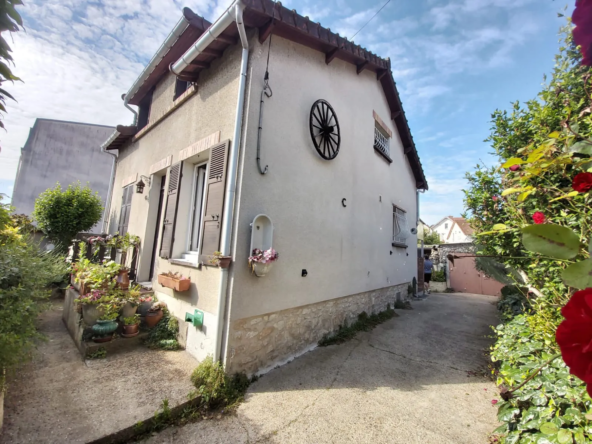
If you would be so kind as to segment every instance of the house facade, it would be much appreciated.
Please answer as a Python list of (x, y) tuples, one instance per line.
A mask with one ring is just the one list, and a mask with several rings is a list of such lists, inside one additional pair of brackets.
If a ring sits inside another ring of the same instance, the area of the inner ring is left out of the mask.
[[(40, 194), (49, 188), (54, 188), (58, 182), (64, 188), (79, 181), (83, 185), (88, 184), (92, 190), (98, 192), (104, 205), (106, 203), (114, 159), (112, 155), (101, 151), (101, 145), (115, 128), (107, 126), (38, 118), (30, 130), (28, 138), (21, 152), (11, 203), (16, 213), (29, 215), (33, 213), (35, 201)], [(94, 230), (101, 232), (100, 222)]]
[[(138, 281), (151, 281), (156, 295), (180, 321), (180, 334), (187, 350), (200, 360), (209, 355), (222, 359), (229, 371), (263, 372), (314, 347), (322, 336), (355, 319), (360, 312), (377, 312), (407, 296), (407, 286), (417, 274), (416, 237), (411, 229), (417, 225), (417, 190), (428, 188), (390, 71), (390, 61), (376, 56), (271, 0), (235, 2), (213, 26), (186, 8), (169, 49), (157, 55), (126, 96), (128, 103), (140, 107), (135, 126), (119, 126), (103, 146), (119, 152), (113, 191), (109, 231), (131, 232), (143, 239), (138, 265)], [(253, 247), (278, 250), (279, 258), (264, 277), (256, 277), (247, 263)], [(180, 293), (158, 285), (157, 274), (172, 271), (191, 277), (191, 290)], [(216, 251), (233, 258), (229, 268), (217, 267), (212, 259)], [(186, 321), (197, 310), (204, 313), (201, 329)], [(135, 191), (139, 180), (148, 185), (142, 195)]]
[(447, 216), (431, 227), (431, 230), (439, 235), (442, 243), (468, 243), (472, 242), (473, 230), (465, 219), (461, 217), (457, 217)]

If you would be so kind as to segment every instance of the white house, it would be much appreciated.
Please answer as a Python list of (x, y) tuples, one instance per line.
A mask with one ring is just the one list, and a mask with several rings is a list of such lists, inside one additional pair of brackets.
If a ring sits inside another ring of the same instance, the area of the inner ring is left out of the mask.
[[(377, 56), (272, 0), (238, 0), (212, 25), (186, 8), (182, 19), (125, 96), (125, 104), (139, 107), (138, 117), (132, 126), (118, 126), (103, 148), (118, 151), (110, 217), (110, 233), (128, 231), (143, 239), (138, 265), (139, 281), (152, 281), (156, 297), (166, 302), (172, 314), (180, 319), (181, 336), (188, 351), (201, 360), (209, 354), (223, 361), (229, 371), (261, 372), (310, 349), (324, 335), (363, 312), (377, 312), (407, 295), (407, 286), (418, 273), (415, 228), (417, 224), (417, 191), (428, 187), (391, 72), (391, 61)], [(276, 248), (280, 257), (264, 277), (256, 277), (247, 262), (253, 248)], [(157, 275), (171, 270), (192, 278), (188, 292), (175, 292), (156, 283)], [(216, 251), (233, 258), (229, 268), (220, 268), (212, 259)], [(201, 329), (183, 321), (203, 312), (204, 322)], [(147, 185), (142, 195), (136, 191), (139, 181)]]
[(449, 216), (444, 218), (437, 223), (431, 226), (431, 230), (439, 235), (442, 243), (466, 243), (472, 241), (473, 230), (465, 219), (461, 217), (455, 217)]

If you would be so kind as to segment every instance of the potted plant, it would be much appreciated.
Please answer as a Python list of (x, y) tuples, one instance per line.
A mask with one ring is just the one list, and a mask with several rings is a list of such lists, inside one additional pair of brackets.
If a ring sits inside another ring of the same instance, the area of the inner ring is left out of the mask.
[(101, 304), (103, 307), (103, 312), (97, 321), (92, 327), (92, 331), (96, 335), (92, 338), (94, 342), (108, 342), (112, 340), (114, 331), (116, 330), (118, 325), (116, 321), (120, 307), (116, 304), (106, 303), (108, 304)]
[(158, 275), (158, 283), (164, 287), (170, 288), (180, 292), (189, 290), (191, 283), (190, 277), (186, 278), (179, 273), (173, 272), (165, 272)]
[(125, 319), (135, 315), (137, 311), (139, 303), (140, 293), (140, 285), (136, 285), (132, 287), (126, 292), (123, 292), (122, 303), (122, 315)]
[(76, 299), (76, 303), (82, 307), (82, 312), (84, 323), (89, 326), (95, 325), (98, 319), (103, 315), (104, 309), (100, 305), (105, 295), (105, 291), (93, 290), (87, 294), (81, 295)]
[(144, 296), (140, 296), (138, 299), (139, 304), (137, 309), (137, 313), (141, 316), (146, 316), (154, 301), (153, 297), (148, 295)]
[(259, 249), (255, 248), (249, 258), (249, 265), (253, 272), (257, 277), (262, 277), (266, 275), (275, 261), (278, 260), (279, 256), (277, 252), (272, 248), (263, 251)]
[(164, 315), (163, 309), (166, 308), (166, 304), (163, 302), (155, 302), (149, 310), (145, 318), (147, 326), (150, 328), (154, 327), (161, 320)]
[(113, 237), (107, 236), (107, 246), (117, 249), (120, 253), (120, 265), (121, 267), (116, 277), (119, 288), (124, 290), (129, 288), (129, 270), (126, 266), (127, 257), (127, 253), (130, 248), (138, 246), (140, 243), (140, 237), (127, 233), (124, 235), (119, 235), (117, 232)]
[(136, 337), (139, 333), (140, 316), (137, 313), (129, 317), (122, 317), (123, 325), (123, 331), (122, 336), (127, 338)]
[(114, 279), (118, 274), (121, 266), (113, 261), (107, 261), (102, 264), (91, 264), (88, 269), (86, 276), (85, 283), (90, 289), (101, 290), (107, 290), (113, 288), (115, 285)]
[(221, 268), (227, 268), (229, 267), (231, 262), (232, 262), (232, 257), (230, 256), (223, 256), (221, 252), (220, 251), (216, 251), (213, 256), (209, 261), (210, 264), (215, 266), (219, 266)]

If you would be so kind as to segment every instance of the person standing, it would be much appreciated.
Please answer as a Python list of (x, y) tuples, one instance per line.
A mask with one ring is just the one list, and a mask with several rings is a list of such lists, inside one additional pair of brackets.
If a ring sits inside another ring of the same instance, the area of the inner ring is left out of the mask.
[(433, 262), (430, 260), (429, 255), (425, 254), (424, 267), (424, 287), (426, 290), (427, 294), (430, 294), (430, 290), (429, 286), (431, 279), (433, 267)]

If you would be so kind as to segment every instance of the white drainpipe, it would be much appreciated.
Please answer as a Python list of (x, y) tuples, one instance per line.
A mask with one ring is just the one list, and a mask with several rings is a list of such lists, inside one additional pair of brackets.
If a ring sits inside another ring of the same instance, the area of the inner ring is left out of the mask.
[[(195, 44), (190, 47), (182, 57), (170, 66), (170, 71), (178, 75), (212, 42), (236, 20), (242, 46), (242, 54), (237, 104), (233, 139), (230, 150), (228, 162), (228, 168), (221, 233), (220, 252), (225, 256), (230, 255), (236, 186), (236, 180), (242, 131), (242, 124), (245, 95), (249, 49), (248, 41), (243, 20), (243, 13), (245, 6), (241, 0), (236, 0), (210, 27)], [(221, 268), (220, 273), (220, 286), (218, 298), (216, 335), (214, 345), (213, 356), (216, 361), (222, 359), (221, 355), (228, 282), (228, 268)]]
[(110, 212), (112, 192), (113, 190), (115, 175), (117, 159), (117, 155), (113, 153), (106, 151), (106, 144), (101, 145), (101, 152), (111, 155), (113, 158), (111, 173), (108, 191), (105, 202), (105, 206), (103, 214), (102, 223), (102, 234), (106, 234), (106, 223), (108, 216)]

